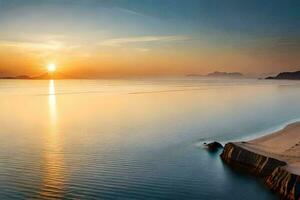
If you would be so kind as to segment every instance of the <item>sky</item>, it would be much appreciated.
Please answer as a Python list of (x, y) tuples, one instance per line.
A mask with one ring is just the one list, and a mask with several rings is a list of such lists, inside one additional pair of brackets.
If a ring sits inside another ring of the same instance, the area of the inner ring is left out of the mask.
[(57, 66), (57, 71), (73, 77), (114, 77), (137, 76), (182, 75), (189, 74), (204, 74), (214, 71), (241, 72), (245, 74), (259, 75), (264, 74), (275, 74), (281, 71), (291, 71), (300, 70), (300, 0), (294, 0), (150, 0), (0, 0), (0, 76), (13, 75), (38, 75), (45, 72), (47, 64), (54, 62)]

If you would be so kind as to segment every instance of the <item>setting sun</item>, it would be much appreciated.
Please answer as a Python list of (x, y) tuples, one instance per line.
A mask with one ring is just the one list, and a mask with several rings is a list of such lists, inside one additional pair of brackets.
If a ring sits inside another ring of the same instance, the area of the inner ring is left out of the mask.
[(189, 199), (258, 200), (269, 199), (300, 200), (300, 0), (0, 0), (0, 200), (47, 199), (173, 199), (184, 200)]
[(51, 63), (47, 65), (47, 69), (49, 72), (53, 72), (56, 71), (56, 64), (52, 63)]

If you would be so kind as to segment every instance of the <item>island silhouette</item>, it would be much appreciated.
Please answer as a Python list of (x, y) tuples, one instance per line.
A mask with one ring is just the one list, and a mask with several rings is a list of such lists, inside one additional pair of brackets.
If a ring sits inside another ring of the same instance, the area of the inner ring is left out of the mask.
[(280, 73), (276, 76), (272, 77), (272, 76), (264, 78), (267, 79), (277, 79), (281, 80), (279, 79), (284, 80), (284, 79), (287, 80), (300, 80), (300, 71), (297, 71), (293, 72), (284, 72)]
[(196, 76), (201, 77), (221, 77), (219, 78), (223, 77), (234, 78), (239, 78), (245, 76), (242, 73), (238, 72), (226, 72), (214, 71), (214, 72), (206, 74), (207, 75), (195, 74), (189, 74), (185, 75), (188, 76), (192, 77), (195, 76), (198, 77)]
[(71, 78), (65, 75), (66, 74), (56, 72), (56, 73), (47, 72), (36, 76), (22, 75), (12, 76), (8, 76), (0, 77), (0, 79), (25, 79), (25, 80), (29, 79), (40, 80), (57, 79), (67, 79)]

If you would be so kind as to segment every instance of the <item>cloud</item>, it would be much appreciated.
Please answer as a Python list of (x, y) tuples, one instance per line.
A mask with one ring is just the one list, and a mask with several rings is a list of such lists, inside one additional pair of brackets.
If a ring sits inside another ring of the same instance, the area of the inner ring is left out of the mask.
[(31, 51), (46, 51), (44, 50), (51, 51), (66, 50), (70, 50), (77, 49), (81, 47), (81, 45), (77, 44), (66, 44), (65, 42), (54, 40), (49, 40), (46, 42), (39, 41), (21, 40), (1, 40), (0, 38), (0, 47), (11, 47), (28, 50)]
[(57, 50), (62, 48), (63, 46), (64, 45), (58, 42), (49, 42), (45, 43), (31, 42), (27, 42), (9, 41), (2, 41), (4, 40), (0, 41), (0, 46), (13, 47), (28, 49), (33, 50)]
[(109, 46), (116, 46), (114, 47), (125, 45), (123, 44), (139, 43), (158, 42), (163, 42), (182, 41), (187, 40), (190, 38), (186, 36), (170, 35), (172, 36), (147, 36), (137, 37), (123, 38), (119, 38), (109, 39), (104, 41), (100, 43), (100, 45)]
[(142, 52), (146, 52), (150, 50), (146, 48), (145, 48), (136, 48), (137, 51)]
[(142, 13), (128, 9), (123, 8), (119, 7), (116, 7), (116, 9), (120, 10), (120, 11), (128, 14), (137, 16), (142, 17), (148, 17), (146, 18), (152, 17), (147, 15), (146, 15)]

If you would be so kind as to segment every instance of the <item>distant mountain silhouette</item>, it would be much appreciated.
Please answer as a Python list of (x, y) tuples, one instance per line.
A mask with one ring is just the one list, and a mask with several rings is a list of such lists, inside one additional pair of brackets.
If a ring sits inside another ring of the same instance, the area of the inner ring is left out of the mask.
[(65, 74), (57, 72), (53, 73), (46, 73), (36, 76), (32, 77), (32, 79), (48, 79), (46, 80), (51, 79), (67, 79), (71, 78), (70, 76), (66, 76)]
[(188, 74), (185, 76), (192, 77), (204, 77), (204, 75), (198, 74)]
[(300, 80), (300, 71), (296, 71), (294, 72), (283, 72), (278, 74), (277, 76), (273, 77), (268, 77), (265, 79), (276, 79), (281, 80), (279, 79), (284, 80), (284, 79), (289, 80)]
[(54, 79), (55, 78), (54, 74), (46, 73), (36, 76), (32, 77), (32, 79)]
[(222, 72), (217, 71), (210, 73), (206, 75), (196, 74), (189, 74), (185, 75), (187, 76), (194, 77), (192, 76), (199, 77), (225, 77), (234, 78), (243, 77), (243, 74), (238, 72)]
[(33, 76), (31, 77), (27, 75), (10, 76), (0, 77), (0, 79), (43, 79), (47, 80), (52, 79), (62, 79), (69, 78), (67, 77), (63, 74), (59, 73), (51, 74), (53, 73), (45, 73), (37, 76)]
[(31, 77), (27, 75), (19, 75), (17, 76), (10, 76), (0, 77), (0, 79), (31, 79)]
[(223, 72), (215, 71), (215, 72), (207, 74), (206, 76), (211, 77), (241, 77), (244, 75), (238, 72)]

